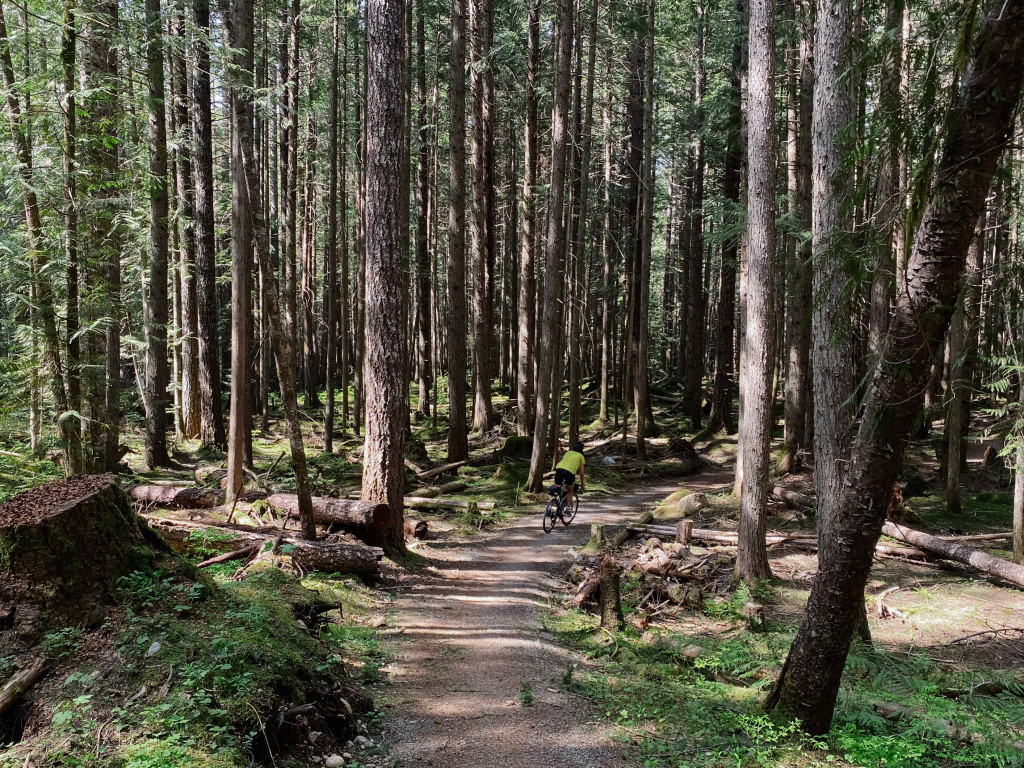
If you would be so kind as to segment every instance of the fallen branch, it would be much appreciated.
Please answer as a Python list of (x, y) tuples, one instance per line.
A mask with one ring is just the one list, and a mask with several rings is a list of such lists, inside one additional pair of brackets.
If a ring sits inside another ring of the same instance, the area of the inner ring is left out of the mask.
[(973, 633), (954, 639), (944, 644), (947, 646), (952, 645), (970, 639), (981, 636), (999, 634), (1013, 632), (1024, 634), (1024, 628), (1008, 627), (1004, 628), (982, 631)]
[(888, 521), (883, 526), (882, 533), (892, 538), (915, 546), (944, 558), (963, 563), (1017, 586), (1024, 587), (1024, 565), (1018, 565), (1008, 561), (971, 548), (957, 542), (947, 541), (916, 530)]
[(31, 666), (13, 676), (0, 690), (0, 715), (6, 710), (41, 677), (45, 666), (45, 660), (41, 658), (33, 662)]
[(198, 564), (196, 568), (204, 568), (219, 563), (240, 559), (244, 559), (258, 552), (261, 548), (261, 542), (255, 542), (239, 549), (216, 556), (203, 561)]

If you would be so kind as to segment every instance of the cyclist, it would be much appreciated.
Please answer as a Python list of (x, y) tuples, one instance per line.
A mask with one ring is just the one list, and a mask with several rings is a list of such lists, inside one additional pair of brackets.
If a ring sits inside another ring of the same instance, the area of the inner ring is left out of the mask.
[(583, 442), (576, 442), (571, 449), (564, 454), (561, 460), (556, 466), (554, 480), (556, 484), (563, 485), (569, 488), (566, 503), (568, 508), (572, 508), (575, 486), (575, 476), (578, 472), (580, 479), (580, 491), (585, 490), (585, 458), (582, 452), (584, 448)]

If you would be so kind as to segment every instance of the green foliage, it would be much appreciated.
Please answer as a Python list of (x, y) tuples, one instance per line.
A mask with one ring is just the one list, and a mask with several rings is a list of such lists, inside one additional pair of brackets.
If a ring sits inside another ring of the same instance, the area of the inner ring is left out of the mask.
[(518, 693), (518, 698), (521, 706), (527, 707), (532, 706), (535, 700), (532, 684), (528, 681), (523, 681), (520, 686)]
[(61, 658), (70, 656), (79, 650), (84, 634), (83, 629), (72, 627), (68, 627), (45, 634), (42, 639), (41, 645), (48, 658)]

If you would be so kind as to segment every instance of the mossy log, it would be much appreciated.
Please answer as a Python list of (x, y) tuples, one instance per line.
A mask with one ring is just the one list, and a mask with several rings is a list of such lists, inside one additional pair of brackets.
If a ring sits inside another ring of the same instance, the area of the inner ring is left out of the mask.
[(91, 622), (103, 617), (101, 605), (112, 597), (118, 579), (134, 571), (151, 571), (155, 561), (155, 548), (166, 548), (166, 544), (148, 528), (132, 510), (130, 502), (112, 474), (74, 477), (41, 485), (15, 496), (0, 507), (0, 615), (34, 606), (45, 613), (49, 621)]

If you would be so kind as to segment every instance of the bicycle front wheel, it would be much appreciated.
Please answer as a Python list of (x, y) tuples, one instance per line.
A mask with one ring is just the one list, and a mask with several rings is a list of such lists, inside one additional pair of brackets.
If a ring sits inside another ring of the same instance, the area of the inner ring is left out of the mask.
[(558, 505), (556, 499), (552, 499), (548, 504), (543, 515), (542, 524), (543, 529), (546, 533), (550, 533), (556, 525), (558, 514)]
[(578, 496), (574, 496), (572, 505), (567, 504), (563, 507), (562, 520), (563, 523), (566, 527), (574, 519), (578, 511), (579, 504), (579, 500)]

